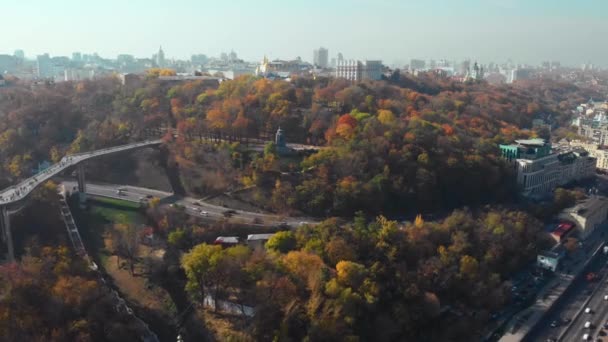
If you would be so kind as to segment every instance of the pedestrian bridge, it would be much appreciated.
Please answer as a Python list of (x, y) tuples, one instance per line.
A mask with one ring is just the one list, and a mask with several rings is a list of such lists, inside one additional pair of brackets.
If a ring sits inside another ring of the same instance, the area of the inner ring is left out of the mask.
[(88, 160), (121, 152), (163, 144), (161, 139), (156, 140), (150, 140), (112, 147), (93, 151), (74, 154), (63, 157), (59, 162), (31, 177), (26, 179), (15, 185), (0, 191), (0, 223), (2, 240), (7, 246), (7, 254), (9, 262), (14, 260), (14, 254), (10, 222), (10, 215), (18, 210), (11, 211), (9, 207), (16, 207), (18, 203), (25, 199), (29, 194), (39, 186), (58, 174), (67, 169), (74, 166), (78, 166), (78, 186), (81, 203), (86, 202), (86, 187), (83, 163)]
[(150, 140), (97, 150), (88, 152), (73, 154), (62, 158), (62, 160), (41, 172), (29, 178), (28, 178), (13, 186), (0, 191), (0, 206), (4, 206), (21, 201), (26, 197), (37, 187), (66, 169), (75, 166), (84, 161), (95, 158), (120, 152), (161, 144), (162, 140)]

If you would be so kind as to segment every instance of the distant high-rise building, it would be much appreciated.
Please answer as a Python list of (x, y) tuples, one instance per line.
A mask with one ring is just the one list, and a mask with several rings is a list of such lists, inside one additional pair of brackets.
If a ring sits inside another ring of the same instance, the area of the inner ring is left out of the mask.
[(196, 54), (191, 56), (191, 63), (194, 65), (203, 65), (207, 63), (208, 59), (208, 57), (204, 54)]
[(25, 54), (23, 50), (19, 49), (14, 51), (14, 57), (15, 57), (22, 60), (25, 59)]
[(323, 68), (327, 68), (328, 66), (328, 51), (326, 48), (320, 47), (322, 48), (316, 49), (313, 52), (313, 64), (316, 66)]
[(0, 74), (4, 73), (5, 72), (11, 72), (15, 70), (17, 66), (17, 58), (13, 56), (6, 54), (0, 54)]
[(45, 78), (53, 76), (52, 75), (53, 66), (52, 61), (48, 53), (45, 53), (45, 54), (37, 56), (37, 76), (41, 78)]
[(166, 64), (164, 51), (163, 50), (161, 45), (158, 52), (155, 56), (155, 61), (158, 67), (164, 67)]
[(238, 58), (237, 54), (236, 52), (232, 50), (228, 56), (229, 61), (233, 62), (237, 60)]
[(79, 52), (73, 52), (72, 55), (72, 61), (75, 62), (81, 62), (82, 60), (82, 54)]
[(415, 59), (411, 59), (410, 62), (410, 68), (412, 71), (415, 70), (420, 70), (425, 68), (426, 64), (427, 63), (423, 60)]
[(336, 68), (336, 78), (344, 78), (353, 81), (358, 81), (367, 79), (372, 80), (380, 80), (382, 76), (383, 65), (381, 61), (375, 61), (367, 60), (363, 62), (354, 60), (344, 61), (338, 61)]
[(343, 55), (341, 54), (343, 53), (338, 53), (337, 56), (337, 62), (342, 62), (344, 59)]
[(465, 75), (470, 72), (470, 60), (466, 60), (461, 63), (459, 72), (461, 75)]

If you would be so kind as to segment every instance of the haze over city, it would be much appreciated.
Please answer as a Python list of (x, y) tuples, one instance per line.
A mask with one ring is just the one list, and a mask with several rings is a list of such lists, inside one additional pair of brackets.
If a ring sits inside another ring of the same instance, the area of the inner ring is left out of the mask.
[(0, 53), (11, 53), (16, 49), (24, 49), (29, 59), (46, 52), (52, 55), (69, 55), (73, 52), (97, 53), (110, 59), (124, 52), (141, 57), (153, 55), (161, 44), (169, 58), (187, 59), (191, 54), (202, 53), (212, 56), (234, 49), (244, 60), (259, 60), (265, 55), (275, 58), (294, 58), (298, 56), (310, 61), (312, 48), (326, 46), (334, 57), (339, 51), (348, 59), (383, 59), (387, 65), (400, 65), (412, 58), (442, 58), (459, 60), (467, 58), (485, 63), (510, 59), (517, 63), (537, 64), (544, 60), (559, 60), (562, 64), (576, 66), (588, 62), (601, 66), (607, 66), (608, 45), (604, 44), (608, 29), (605, 20), (608, 2), (599, 0), (568, 1), (564, 0), (475, 0), (453, 1), (443, 0), (415, 1), (382, 0), (288, 1), (264, 0), (254, 1), (238, 0), (226, 2), (179, 0), (161, 4), (138, 0), (134, 1), (109, 0), (105, 1), (25, 1), (11, 2), (10, 9), (0, 22), (0, 32), (4, 32), (0, 44)]
[(608, 342), (608, 4), (606, 0), (117, 0), (0, 0), (0, 342), (138, 341), (147, 342), (283, 341), (564, 342), (579, 341)]

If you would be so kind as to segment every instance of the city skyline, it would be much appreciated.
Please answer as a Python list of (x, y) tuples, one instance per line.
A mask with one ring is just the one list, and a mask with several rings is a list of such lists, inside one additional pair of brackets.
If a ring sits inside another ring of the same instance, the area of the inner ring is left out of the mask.
[[(120, 54), (130, 54), (140, 57), (151, 57), (161, 44), (168, 59), (189, 59), (192, 54), (203, 53), (209, 56), (218, 56), (222, 52), (236, 51), (244, 60), (257, 61), (266, 55), (271, 58), (292, 59), (298, 56), (307, 61), (312, 61), (313, 50), (322, 46), (328, 48), (330, 60), (340, 52), (348, 59), (382, 59), (388, 64), (407, 64), (411, 58), (460, 60), (469, 59), (483, 63), (507, 61), (536, 65), (545, 60), (559, 60), (565, 65), (576, 66), (589, 62), (606, 68), (608, 47), (601, 43), (608, 32), (608, 27), (601, 15), (608, 8), (608, 4), (587, 0), (577, 2), (538, 0), (532, 4), (521, 0), (465, 0), (455, 4), (444, 0), (418, 1), (369, 0), (295, 1), (285, 4), (272, 0), (249, 2), (239, 0), (226, 4), (178, 0), (171, 3), (171, 7), (155, 5), (140, 1), (124, 3), (114, 0), (86, 4), (71, 0), (63, 0), (61, 4), (24, 1), (10, 5), (11, 15), (0, 21), (0, 30), (12, 32), (0, 42), (0, 53), (12, 54), (15, 49), (23, 49), (29, 59), (46, 52), (54, 56), (71, 56), (71, 52), (96, 53), (103, 57), (114, 58)], [(25, 23), (29, 30), (19, 30)]]

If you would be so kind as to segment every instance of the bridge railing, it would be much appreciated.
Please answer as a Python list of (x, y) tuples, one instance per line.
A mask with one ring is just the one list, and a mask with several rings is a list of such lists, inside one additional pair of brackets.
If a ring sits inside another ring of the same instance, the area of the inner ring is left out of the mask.
[(157, 144), (161, 143), (162, 140), (156, 139), (154, 140), (149, 140), (127, 144), (99, 149), (91, 151), (74, 153), (67, 155), (72, 157), (76, 156), (80, 156), (94, 154), (102, 154), (104, 153), (130, 149), (134, 147), (146, 145)]

